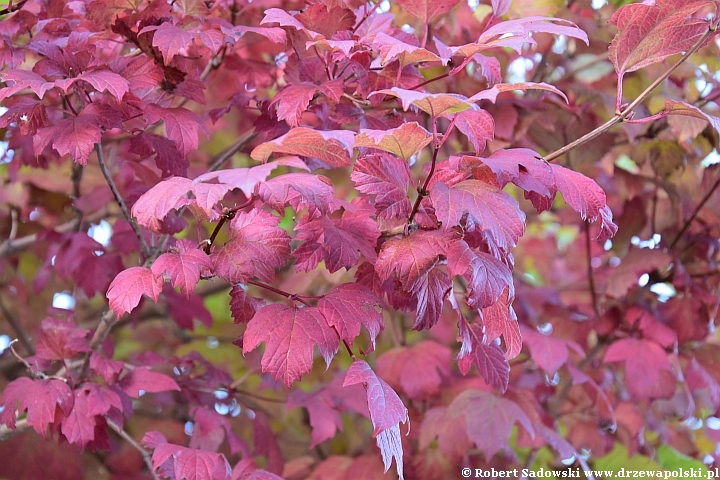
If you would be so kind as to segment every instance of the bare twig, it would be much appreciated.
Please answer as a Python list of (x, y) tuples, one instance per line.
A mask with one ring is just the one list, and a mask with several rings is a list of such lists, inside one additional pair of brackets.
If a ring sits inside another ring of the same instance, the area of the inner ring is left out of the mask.
[(430, 171), (427, 176), (422, 187), (418, 189), (418, 195), (414, 204), (410, 215), (408, 219), (407, 225), (411, 225), (418, 211), (423, 198), (429, 195), (429, 191), (428, 193), (427, 188), (435, 170), (436, 164), (439, 149), (440, 148), (436, 147), (433, 152), (432, 162)]
[(29, 428), (30, 428), (25, 418), (16, 420), (15, 425), (15, 430), (3, 424), (0, 424), (0, 441), (4, 441), (17, 434)]
[(145, 240), (139, 227), (130, 213), (124, 200), (120, 194), (116, 186), (106, 165), (101, 145), (98, 142), (95, 146), (95, 149), (101, 170), (112, 192), (114, 197), (127, 221), (131, 226), (140, 243), (143, 255), (147, 258), (151, 256), (151, 252)]
[(17, 3), (13, 5), (12, 4), (6, 8), (2, 10), (0, 10), (0, 16), (20, 10), (27, 1), (28, 0), (22, 0)]
[(703, 198), (698, 204), (692, 214), (684, 223), (682, 229), (678, 233), (670, 244), (670, 248), (674, 248), (688, 229), (693, 221), (710, 198), (720, 185), (720, 178), (718, 178), (711, 188)]
[(617, 124), (623, 122), (632, 112), (641, 103), (684, 62), (694, 53), (695, 53), (706, 40), (715, 33), (717, 27), (712, 23), (705, 34), (684, 54), (680, 58), (638, 96), (634, 101), (603, 124), (587, 134), (544, 157), (544, 160), (550, 162), (570, 151), (588, 142), (604, 133)]
[(91, 349), (85, 354), (78, 378), (78, 384), (86, 377), (88, 371), (92, 352), (98, 348), (106, 338), (110, 331), (117, 321), (117, 318), (112, 308), (103, 314), (101, 321), (95, 331), (89, 345)]
[(155, 473), (153, 466), (151, 454), (146, 450), (137, 442), (130, 435), (111, 420), (107, 419), (108, 426), (120, 436), (124, 440), (128, 442), (134, 449), (140, 453), (146, 466), (148, 469), (154, 480), (159, 480), (159, 477)]
[(252, 142), (259, 135), (256, 133), (252, 133), (242, 138), (232, 145), (211, 162), (208, 171), (210, 172), (218, 170), (229, 160), (236, 154)]
[(18, 337), (19, 340), (29, 355), (35, 355), (35, 350), (33, 345), (27, 334), (24, 330), (19, 320), (6, 306), (0, 296), (0, 309)]

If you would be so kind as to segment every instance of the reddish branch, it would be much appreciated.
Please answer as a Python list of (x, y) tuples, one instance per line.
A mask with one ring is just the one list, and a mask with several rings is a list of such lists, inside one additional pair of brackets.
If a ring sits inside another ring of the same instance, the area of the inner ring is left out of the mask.
[(681, 229), (670, 244), (670, 248), (674, 248), (688, 229), (701, 210), (710, 198), (720, 185), (720, 178), (718, 178), (711, 188), (706, 194), (703, 198), (698, 204), (692, 214), (684, 223)]
[(147, 468), (154, 480), (159, 480), (159, 478), (154, 471), (151, 454), (138, 443), (124, 430), (111, 420), (107, 419), (108, 426), (114, 431), (133, 448), (140, 453)]

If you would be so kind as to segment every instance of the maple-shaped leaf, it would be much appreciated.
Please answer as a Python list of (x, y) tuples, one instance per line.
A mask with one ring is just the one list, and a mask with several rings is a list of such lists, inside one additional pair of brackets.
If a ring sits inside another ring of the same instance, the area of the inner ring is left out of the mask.
[(380, 234), (377, 223), (369, 217), (375, 210), (370, 206), (366, 204), (362, 207), (357, 200), (352, 204), (357, 207), (355, 211), (346, 210), (341, 218), (337, 219), (324, 216), (318, 219), (301, 220), (296, 227), (297, 234), (294, 240), (299, 240), (304, 242), (293, 252), (293, 256), (298, 259), (296, 266), (297, 271), (309, 271), (315, 268), (320, 261), (324, 261), (331, 274), (342, 268), (350, 269), (358, 263), (360, 252), (369, 262), (374, 263), (376, 259), (375, 245)]
[(338, 286), (321, 298), (317, 305), (318, 310), (325, 316), (328, 324), (336, 329), (339, 334), (340, 338), (352, 346), (356, 337), (360, 335), (361, 325), (365, 326), (369, 334), (373, 349), (375, 345), (375, 340), (380, 331), (384, 329), (383, 313), (377, 309), (382, 309), (382, 301), (371, 291), (358, 283), (346, 283)]
[(295, 18), (301, 22), (310, 31), (317, 32), (328, 38), (341, 32), (351, 30), (356, 21), (355, 15), (350, 9), (343, 6), (333, 6), (321, 4), (314, 4), (305, 9), (302, 13), (298, 14)]
[(277, 159), (278, 160), (247, 168), (236, 168), (211, 172), (198, 176), (194, 181), (207, 181), (215, 179), (219, 182), (241, 190), (246, 197), (250, 197), (259, 183), (266, 181), (268, 176), (277, 168), (281, 166), (285, 166), (292, 167), (304, 170), (309, 170), (306, 163), (296, 156), (290, 156)]
[(149, 268), (141, 267), (132, 267), (119, 273), (111, 283), (108, 289), (106, 296), (108, 298), (110, 307), (118, 318), (125, 313), (129, 313), (138, 305), (143, 294), (157, 301), (163, 286), (163, 280), (152, 273)]
[(519, 90), (524, 91), (532, 89), (538, 89), (552, 92), (562, 97), (565, 101), (569, 103), (565, 94), (552, 85), (545, 83), (524, 82), (520, 83), (505, 84), (503, 83), (495, 85), (474, 95), (467, 100), (475, 103), (482, 100), (489, 100), (494, 103), (495, 103), (499, 94), (505, 92)]
[(446, 13), (459, 3), (459, 0), (400, 0), (398, 3), (404, 11), (416, 17), (426, 24), (435, 17)]
[(443, 379), (450, 376), (451, 353), (449, 348), (434, 341), (424, 340), (410, 347), (398, 347), (384, 353), (378, 357), (377, 366), (377, 371), (391, 386), (402, 389), (409, 398), (422, 400), (430, 398), (439, 392)]
[(65, 80), (56, 82), (58, 86), (62, 88), (67, 94), (70, 87), (78, 80), (82, 80), (90, 84), (98, 92), (107, 92), (114, 96), (118, 101), (122, 100), (125, 93), (129, 91), (130, 82), (122, 76), (110, 70), (104, 69), (87, 70), (76, 77)]
[(221, 24), (221, 32), (239, 39), (247, 33), (253, 33), (264, 37), (275, 43), (281, 44), (285, 44), (287, 40), (287, 35), (283, 29), (274, 27), (256, 27), (240, 25), (229, 28)]
[(106, 384), (112, 384), (116, 382), (119, 376), (124, 371), (124, 363), (116, 360), (109, 360), (100, 354), (93, 352), (90, 357), (90, 369), (105, 380)]
[(691, 0), (683, 3), (671, 0), (658, 0), (650, 4), (644, 2), (620, 7), (611, 18), (609, 22), (617, 26), (618, 31), (609, 48), (609, 58), (618, 73), (621, 83), (624, 74), (661, 61), (671, 55), (689, 50), (708, 30), (709, 20), (692, 15), (709, 2), (702, 0)]
[(465, 97), (459, 94), (441, 93), (436, 94), (403, 89), (398, 87), (394, 87), (390, 89), (380, 90), (372, 93), (371, 95), (382, 94), (393, 96), (398, 98), (401, 102), (404, 110), (407, 111), (411, 105), (435, 117), (445, 114), (456, 113), (473, 107), (473, 104)]
[(612, 343), (605, 352), (604, 362), (625, 362), (625, 384), (633, 398), (639, 401), (647, 399), (660, 398), (670, 398), (676, 389), (676, 381), (666, 352), (658, 344), (651, 340), (631, 338), (625, 338)]
[(284, 120), (292, 127), (297, 127), (301, 121), (303, 112), (305, 112), (318, 89), (315, 84), (298, 83), (288, 85), (278, 92), (271, 102), (271, 105), (276, 105), (277, 111), (277, 119)]
[(448, 275), (440, 270), (436, 269), (432, 269), (427, 274), (420, 277), (419, 281), (412, 285), (411, 292), (417, 299), (416, 317), (413, 329), (418, 330), (429, 329), (433, 327), (439, 319), (442, 312), (443, 303), (452, 290), (452, 281)]
[(256, 160), (265, 163), (273, 153), (282, 153), (290, 155), (297, 155), (318, 159), (333, 167), (343, 167), (350, 166), (354, 141), (355, 133), (347, 130), (322, 131), (303, 127), (295, 127), (284, 135), (255, 147), (251, 153), (251, 157)]
[(188, 240), (179, 239), (175, 247), (171, 252), (160, 255), (151, 267), (151, 271), (159, 280), (164, 281), (163, 275), (167, 275), (173, 287), (180, 287), (180, 291), (188, 297), (193, 293), (197, 284), (200, 279), (202, 271), (208, 270), (212, 270), (212, 263), (206, 253), (201, 249), (199, 249)]
[(176, 146), (175, 142), (163, 136), (144, 131), (130, 139), (131, 145), (130, 152), (138, 155), (144, 158), (148, 158), (155, 154), (155, 162), (157, 166), (163, 173), (163, 175), (186, 176), (188, 163)]
[(486, 460), (488, 461), (500, 450), (507, 447), (513, 425), (517, 422), (534, 438), (534, 431), (531, 420), (519, 406), (511, 400), (500, 397), (490, 392), (475, 390), (466, 390), (457, 396), (448, 407), (451, 416), (456, 419), (464, 417), (467, 436), (484, 454)]
[(399, 424), (409, 422), (408, 411), (395, 391), (384, 381), (376, 375), (365, 361), (355, 359), (348, 369), (343, 386), (362, 384), (366, 390), (369, 411), (374, 430), (373, 434), (382, 454), (385, 472), (390, 468), (394, 456), (398, 475), (403, 480), (403, 455)]
[(376, 35), (373, 41), (373, 45), (379, 53), (382, 66), (397, 59), (402, 67), (410, 64), (422, 62), (441, 62), (446, 65), (449, 59), (442, 59), (435, 54), (424, 48), (406, 43), (398, 39), (381, 32)]
[(230, 305), (230, 309), (235, 323), (248, 323), (257, 311), (265, 305), (265, 300), (248, 295), (246, 291), (240, 286), (234, 286), (229, 293), (231, 298)]
[(50, 145), (61, 155), (70, 155), (75, 162), (86, 165), (89, 156), (101, 139), (101, 128), (115, 128), (121, 126), (122, 116), (107, 105), (91, 104), (76, 116), (63, 119), (51, 126), (38, 129), (33, 139), (33, 149), (36, 156), (41, 154), (46, 145)]
[(279, 8), (270, 8), (264, 11), (264, 17), (260, 23), (262, 25), (270, 23), (277, 23), (284, 27), (291, 27), (299, 31), (305, 31), (313, 39), (321, 35), (317, 32), (313, 31), (308, 28), (295, 17), (284, 10)]
[(669, 253), (660, 248), (655, 249), (631, 247), (628, 253), (631, 253), (625, 256), (620, 264), (615, 266), (610, 269), (608, 279), (608, 286), (605, 294), (614, 298), (621, 298), (627, 294), (630, 289), (638, 285), (638, 280), (643, 274), (669, 267), (674, 257)]
[(201, 119), (196, 114), (185, 108), (164, 108), (152, 103), (147, 105), (144, 111), (144, 117), (149, 125), (160, 121), (164, 121), (166, 135), (170, 140), (174, 141), (179, 151), (186, 157), (198, 148), (199, 134), (202, 131), (207, 134), (207, 131)]
[(566, 364), (569, 358), (569, 350), (573, 350), (579, 355), (584, 358), (585, 354), (581, 347), (576, 342), (552, 337), (551, 334), (545, 334), (536, 330), (521, 325), (520, 329), (523, 336), (524, 342), (530, 350), (534, 361), (549, 375), (553, 376), (562, 366)]
[(468, 139), (475, 149), (475, 151), (479, 156), (485, 149), (486, 143), (494, 138), (494, 121), (491, 115), (483, 109), (478, 110), (470, 109), (455, 114), (455, 125)]
[(416, 122), (403, 123), (400, 127), (387, 130), (379, 130), (361, 129), (355, 139), (355, 147), (367, 147), (379, 149), (393, 154), (407, 161), (420, 150), (430, 143), (432, 136), (428, 131)]
[(522, 337), (520, 332), (516, 314), (512, 306), (513, 297), (509, 295), (510, 287), (507, 287), (500, 297), (497, 302), (490, 306), (482, 309), (482, 320), (484, 327), (484, 343), (489, 343), (498, 338), (502, 337), (505, 343), (506, 352), (505, 357), (509, 359), (515, 357), (521, 352), (522, 346)]
[[(55, 82), (49, 82), (42, 76), (29, 70), (11, 69), (0, 73), (0, 78), (7, 86), (0, 90), (0, 102), (13, 95), (29, 87), (41, 100), (47, 91), (55, 87)], [(12, 84), (8, 85), (10, 81)]]
[(327, 213), (337, 209), (334, 194), (334, 189), (330, 180), (325, 176), (301, 173), (291, 173), (275, 177), (259, 185), (259, 197), (270, 207), (279, 213), (284, 214), (286, 205), (291, 205), (297, 212), (307, 207), (310, 218), (319, 218)]
[(393, 238), (384, 243), (379, 254), (375, 269), (382, 281), (388, 280), (394, 273), (407, 291), (411, 291), (416, 284), (434, 267), (438, 260), (438, 256), (442, 253), (442, 245), (447, 241), (436, 233), (422, 230), (417, 230), (407, 237), (399, 238)]
[(70, 321), (52, 317), (48, 317), (42, 321), (36, 347), (37, 355), (41, 358), (49, 360), (59, 360), (63, 361), (73, 357), (80, 353), (90, 351), (87, 341), (88, 330), (79, 328), (74, 323)]
[(95, 415), (104, 415), (113, 406), (122, 411), (122, 405), (119, 397), (116, 393), (106, 389), (101, 390), (97, 387), (89, 385), (75, 391), (75, 397), (72, 409), (62, 423), (61, 430), (67, 441), (84, 448), (95, 439), (97, 422)]
[[(505, 264), (493, 256), (483, 252), (474, 252), (467, 270), (462, 273), (468, 281), (468, 304), (473, 308), (484, 308), (493, 305), (501, 296), (506, 289), (509, 289), (509, 295), (514, 297), (514, 289), (511, 271)], [(451, 262), (453, 250), (448, 250), (448, 261)]]
[(184, 206), (189, 205), (193, 201), (188, 197), (188, 193), (192, 188), (192, 181), (186, 178), (178, 177), (172, 177), (172, 178), (159, 182), (146, 192), (136, 201), (131, 210), (132, 214), (140, 225), (144, 226), (155, 233), (159, 233), (162, 226), (161, 222), (172, 209), (177, 210)]
[(151, 371), (148, 367), (137, 367), (128, 371), (122, 379), (117, 383), (123, 391), (132, 398), (139, 398), (141, 391), (152, 393), (162, 392), (175, 390), (180, 392), (180, 388), (174, 380), (165, 374)]
[(439, 182), (432, 187), (430, 196), (438, 219), (446, 229), (458, 225), (465, 214), (482, 231), (486, 231), (500, 248), (506, 251), (515, 246), (525, 230), (525, 214), (520, 210), (517, 202), (512, 197), (495, 186), (478, 180), (466, 180), (450, 188), (446, 184)]
[(487, 157), (479, 158), (466, 156), (461, 159), (470, 166), (485, 165), (493, 171), (497, 177), (498, 184), (502, 188), (509, 182), (513, 182), (527, 192), (534, 192), (543, 197), (552, 198), (556, 189), (556, 179), (551, 165), (541, 159), (537, 153), (529, 149), (518, 148), (514, 149), (499, 149)]
[(16, 429), (16, 411), (20, 414), (27, 412), (27, 423), (41, 435), (47, 439), (47, 426), (61, 420), (70, 413), (74, 400), (73, 392), (67, 384), (59, 380), (53, 379), (44, 380), (21, 377), (7, 384), (2, 393), (0, 401), (4, 407), (0, 412), (0, 422), (12, 429)]
[(411, 210), (411, 206), (407, 191), (413, 184), (413, 180), (406, 162), (394, 156), (382, 154), (360, 156), (355, 164), (351, 177), (356, 189), (363, 193), (370, 195), (375, 195), (374, 202), (377, 217), (383, 219), (390, 219), (407, 218)]
[(275, 269), (283, 266), (287, 261), (290, 251), (290, 238), (285, 230), (278, 227), (279, 217), (260, 210), (252, 210), (250, 213), (238, 212), (230, 224), (230, 236), (227, 242), (219, 249), (214, 251), (211, 256), (215, 271), (218, 276), (232, 283), (245, 282), (254, 276), (270, 282), (274, 277)]
[(247, 354), (259, 346), (264, 341), (266, 346), (261, 363), (263, 372), (270, 372), (275, 380), (282, 378), (285, 385), (290, 388), (293, 382), (311, 370), (313, 361), (313, 346), (316, 345), (328, 365), (337, 351), (339, 344), (337, 332), (329, 326), (326, 319), (318, 309), (313, 307), (300, 308), (277, 304), (271, 304), (261, 308), (249, 322), (243, 337), (243, 354)]
[(482, 324), (476, 323), (470, 323), (461, 317), (459, 323), (459, 333), (462, 340), (462, 346), (458, 356), (458, 366), (461, 373), (466, 376), (472, 365), (475, 365), (484, 381), (492, 387), (499, 388), (503, 393), (508, 389), (510, 366), (499, 345), (494, 342), (487, 344), (483, 343), (484, 335)]
[(142, 35), (148, 32), (154, 31), (152, 45), (158, 48), (162, 54), (165, 64), (169, 65), (174, 56), (182, 49), (184, 49), (195, 38), (195, 34), (186, 31), (170, 22), (162, 22), (159, 26), (151, 25), (145, 27), (138, 32), (138, 36)]
[(168, 443), (165, 437), (158, 432), (152, 431), (145, 434), (141, 442), (145, 447), (153, 450), (152, 459), (153, 468), (160, 471), (163, 476), (177, 479), (194, 480), (229, 480), (232, 472), (231, 468), (224, 455), (217, 453), (194, 449)]

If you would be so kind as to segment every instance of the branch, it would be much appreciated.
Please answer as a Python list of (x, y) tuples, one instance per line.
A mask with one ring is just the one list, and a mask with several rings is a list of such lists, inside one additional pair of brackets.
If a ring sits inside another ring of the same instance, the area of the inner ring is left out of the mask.
[(2, 10), (0, 10), (0, 16), (15, 12), (15, 11), (20, 10), (27, 1), (28, 0), (21, 0), (16, 4), (12, 5), (12, 4), (6, 8)]
[(117, 321), (117, 318), (112, 308), (103, 314), (100, 322), (89, 344), (90, 350), (85, 354), (78, 378), (77, 384), (81, 383), (87, 374), (89, 367), (91, 354), (101, 345)]
[(134, 449), (140, 453), (146, 466), (148, 469), (154, 480), (159, 480), (159, 477), (155, 474), (152, 461), (151, 454), (133, 439), (130, 435), (111, 420), (107, 419), (107, 425), (123, 439), (129, 443)]
[(592, 264), (591, 244), (590, 235), (589, 222), (584, 222), (586, 242), (587, 270), (588, 274), (589, 286), (592, 302), (593, 310), (597, 319), (599, 319), (600, 315), (599, 311), (597, 294), (596, 293), (593, 269)]
[(33, 345), (23, 328), (19, 320), (5, 305), (0, 296), (0, 310), (8, 321), (25, 349), (30, 356), (35, 355), (35, 350)]
[(142, 252), (146, 258), (151, 256), (151, 252), (135, 220), (131, 215), (124, 200), (120, 194), (114, 182), (106, 165), (101, 145), (96, 142), (95, 149), (101, 170), (112, 192), (114, 197), (127, 221), (131, 226), (140, 243)]
[(692, 214), (685, 222), (682, 228), (675, 237), (671, 243), (670, 246), (671, 249), (675, 247), (679, 241), (688, 229), (693, 221), (710, 198), (716, 190), (720, 184), (720, 178), (718, 178), (711, 188), (699, 203)]
[(15, 421), (15, 429), (10, 428), (4, 424), (0, 424), (0, 441), (4, 441), (17, 434), (29, 428), (26, 418)]
[(715, 33), (717, 27), (711, 24), (705, 34), (684, 54), (680, 58), (649, 86), (632, 102), (602, 125), (580, 138), (551, 153), (543, 158), (545, 161), (550, 162), (570, 151), (588, 142), (604, 133), (617, 124), (623, 122), (637, 106), (641, 103), (684, 62), (694, 53), (695, 53), (706, 40)]
[(418, 190), (418, 197), (417, 197), (410, 215), (408, 219), (407, 225), (411, 225), (418, 211), (423, 198), (427, 196), (428, 194), (427, 188), (435, 170), (437, 157), (439, 150), (439, 146), (434, 149), (431, 167), (430, 171), (424, 182), (423, 186)]

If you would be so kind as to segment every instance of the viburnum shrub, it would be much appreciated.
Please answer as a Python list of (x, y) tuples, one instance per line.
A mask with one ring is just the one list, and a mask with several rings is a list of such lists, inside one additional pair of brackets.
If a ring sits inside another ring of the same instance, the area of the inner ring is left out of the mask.
[(705, 476), (720, 462), (720, 347), (716, 327), (719, 297), (720, 205), (718, 155), (720, 82), (716, 0), (603, 1), (315, 0), (308, 2), (276, 0), (24, 0), (3, 2), (0, 27), (2, 170), (0, 217), (0, 335), (0, 476), (12, 479), (370, 479), (388, 477), (436, 479), (503, 470), (606, 477), (619, 468), (653, 471), (689, 469)]

